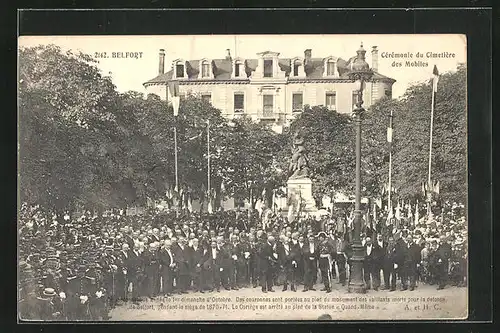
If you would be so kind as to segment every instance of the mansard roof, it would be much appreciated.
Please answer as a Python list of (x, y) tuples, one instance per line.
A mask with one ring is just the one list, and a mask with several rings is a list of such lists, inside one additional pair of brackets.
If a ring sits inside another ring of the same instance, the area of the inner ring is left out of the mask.
[[(210, 80), (215, 81), (243, 80), (240, 78), (232, 78), (232, 74), (234, 59), (214, 59), (210, 61), (213, 67), (214, 77)], [(330, 79), (323, 77), (325, 58), (311, 58), (305, 65), (306, 78), (293, 78), (293, 80), (303, 80)], [(199, 65), (202, 60), (211, 60), (207, 59), (195, 60), (185, 61), (186, 69), (188, 80), (193, 80), (202, 79), (199, 71)], [(347, 60), (341, 58), (337, 58), (337, 64), (338, 78), (343, 79), (348, 79), (348, 74), (350, 70), (350, 64), (357, 57), (355, 56)], [(142, 84), (145, 85), (163, 83), (173, 78), (172, 71), (166, 72)], [(297, 57), (292, 58), (281, 58), (277, 61), (280, 68), (288, 76), (291, 71), (291, 61)], [(249, 59), (237, 58), (244, 62), (247, 75), (256, 70), (258, 63), (258, 59)], [(391, 78), (375, 72), (373, 78), (377, 80), (392, 82), (397, 81)]]

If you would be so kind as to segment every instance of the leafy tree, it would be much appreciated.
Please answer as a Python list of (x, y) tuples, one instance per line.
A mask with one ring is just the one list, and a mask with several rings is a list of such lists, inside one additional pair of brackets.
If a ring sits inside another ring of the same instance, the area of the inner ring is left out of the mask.
[[(465, 200), (466, 188), (467, 143), (466, 100), (466, 69), (464, 65), (459, 65), (456, 72), (451, 72), (441, 75), (435, 99), (433, 138), (432, 175), (433, 181), (440, 180), (440, 194), (442, 198), (453, 200)], [(395, 149), (395, 155), (393, 164), (395, 184), (400, 190), (400, 194), (404, 199), (421, 193), (421, 183), (427, 181), (428, 171), (429, 138), (430, 124), (431, 94), (432, 88), (431, 83), (427, 82), (409, 87), (401, 102), (401, 115), (396, 123), (396, 135), (399, 139)]]
[[(110, 169), (106, 170), (100, 167), (109, 159), (109, 138), (113, 136), (115, 118), (112, 112), (116, 103), (117, 94), (109, 78), (101, 76), (90, 57), (83, 54), (64, 53), (56, 46), (40, 46), (38, 47), (21, 49), (19, 55), (20, 74), (19, 107), (19, 145), (21, 200), (31, 203), (39, 203), (51, 208), (61, 210), (66, 207), (75, 207), (90, 182), (100, 184), (115, 173)], [(96, 166), (101, 172), (95, 173)]]
[[(313, 180), (313, 195), (318, 203), (324, 195), (332, 195), (333, 191), (351, 192), (354, 187), (355, 145), (355, 134), (352, 120), (349, 115), (343, 114), (330, 110), (323, 106), (316, 106), (312, 107), (306, 106), (304, 112), (297, 117), (292, 123), (288, 135), (288, 147), (292, 147), (295, 132), (300, 131), (305, 137), (305, 144), (308, 155), (311, 172), (310, 178)], [(288, 160), (284, 160), (284, 167), (288, 168)], [(287, 153), (289, 159), (290, 153)]]

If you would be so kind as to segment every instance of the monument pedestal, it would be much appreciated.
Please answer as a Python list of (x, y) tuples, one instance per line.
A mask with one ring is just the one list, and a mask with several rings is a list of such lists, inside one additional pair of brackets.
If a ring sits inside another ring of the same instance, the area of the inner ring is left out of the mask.
[(311, 179), (307, 178), (299, 178), (297, 179), (289, 179), (287, 183), (287, 187), (288, 191), (287, 194), (290, 201), (294, 203), (294, 208), (297, 203), (301, 201), (304, 205), (301, 212), (305, 212), (309, 213), (317, 211), (316, 203), (312, 195), (312, 183)]

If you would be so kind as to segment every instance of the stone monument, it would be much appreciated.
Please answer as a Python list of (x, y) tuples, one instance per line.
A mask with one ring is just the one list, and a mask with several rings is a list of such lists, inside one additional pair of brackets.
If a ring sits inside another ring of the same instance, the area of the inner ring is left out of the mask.
[(287, 194), (289, 210), (289, 216), (291, 216), (290, 211), (292, 209), (295, 213), (302, 212), (309, 213), (317, 211), (314, 199), (312, 195), (312, 182), (309, 176), (310, 170), (306, 150), (304, 146), (304, 139), (300, 132), (296, 132), (293, 141), (292, 156), (290, 162), (288, 171)]

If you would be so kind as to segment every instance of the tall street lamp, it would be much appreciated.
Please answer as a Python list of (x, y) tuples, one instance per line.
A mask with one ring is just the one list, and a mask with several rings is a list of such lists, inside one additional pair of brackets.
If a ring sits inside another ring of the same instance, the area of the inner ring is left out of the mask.
[(371, 80), (373, 73), (365, 59), (365, 52), (362, 43), (357, 52), (357, 56), (351, 64), (350, 69), (349, 78), (356, 83), (357, 97), (357, 101), (355, 109), (353, 110), (355, 118), (356, 132), (356, 185), (355, 200), (354, 223), (354, 230), (352, 246), (353, 253), (352, 262), (352, 269), (348, 288), (349, 292), (364, 293), (366, 292), (362, 273), (364, 257), (364, 252), (360, 237), (362, 216), (361, 207), (361, 119), (362, 115), (365, 110), (362, 106), (363, 102), (363, 91), (366, 81)]

